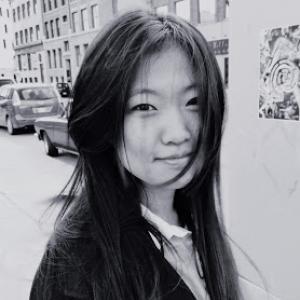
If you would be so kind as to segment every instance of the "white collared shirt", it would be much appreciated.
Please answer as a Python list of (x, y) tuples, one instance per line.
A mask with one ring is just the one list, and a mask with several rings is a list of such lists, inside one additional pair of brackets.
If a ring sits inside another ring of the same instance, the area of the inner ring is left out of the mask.
[[(209, 298), (204, 286), (204, 282), (198, 274), (196, 266), (196, 258), (194, 253), (191, 235), (190, 231), (182, 227), (170, 224), (157, 215), (152, 212), (142, 204), (142, 213), (145, 218), (160, 231), (167, 240), (173, 245), (176, 250), (176, 252), (169, 247), (164, 247), (164, 255), (166, 259), (177, 272), (192, 292), (196, 299), (208, 300)], [(161, 250), (160, 244), (156, 238), (150, 233), (153, 240), (157, 248)]]

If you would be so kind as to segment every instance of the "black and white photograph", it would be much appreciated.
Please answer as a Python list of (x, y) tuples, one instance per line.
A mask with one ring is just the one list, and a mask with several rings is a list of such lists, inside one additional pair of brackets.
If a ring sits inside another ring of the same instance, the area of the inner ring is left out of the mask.
[(299, 300), (300, 238), (298, 231), (300, 227), (300, 6), (299, 0), (187, 0), (0, 0), (0, 300)]

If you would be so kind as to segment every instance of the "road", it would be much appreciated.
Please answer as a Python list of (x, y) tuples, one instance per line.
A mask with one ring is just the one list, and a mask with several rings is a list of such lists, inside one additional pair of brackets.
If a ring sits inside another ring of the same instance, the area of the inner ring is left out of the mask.
[(52, 158), (45, 155), (42, 144), (33, 133), (26, 132), (13, 136), (8, 135), (4, 128), (0, 128), (0, 235), (1, 239), (0, 246), (0, 299), (19, 300), (28, 299), (32, 279), (40, 260), (46, 243), (53, 229), (54, 221), (61, 204), (48, 210), (52, 198), (58, 194), (69, 178), (76, 163), (77, 158), (74, 154), (63, 153), (58, 157)]

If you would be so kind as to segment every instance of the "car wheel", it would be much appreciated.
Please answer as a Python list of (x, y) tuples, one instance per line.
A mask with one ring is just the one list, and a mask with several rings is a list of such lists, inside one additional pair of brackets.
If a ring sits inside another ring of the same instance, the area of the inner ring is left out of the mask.
[(14, 135), (16, 132), (16, 130), (13, 125), (10, 117), (9, 116), (6, 118), (6, 122), (7, 130), (10, 135)]
[(52, 157), (58, 156), (58, 149), (53, 145), (48, 136), (47, 133), (44, 132), (43, 135), (43, 140), (45, 152), (46, 154)]

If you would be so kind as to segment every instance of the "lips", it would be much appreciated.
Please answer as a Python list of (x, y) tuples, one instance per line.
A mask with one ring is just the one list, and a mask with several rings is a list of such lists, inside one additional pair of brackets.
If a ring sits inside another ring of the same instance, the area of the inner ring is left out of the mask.
[(187, 164), (188, 160), (190, 159), (191, 153), (187, 153), (185, 154), (177, 155), (179, 154), (174, 155), (171, 155), (163, 157), (156, 158), (156, 160), (164, 162), (171, 165), (176, 165)]

